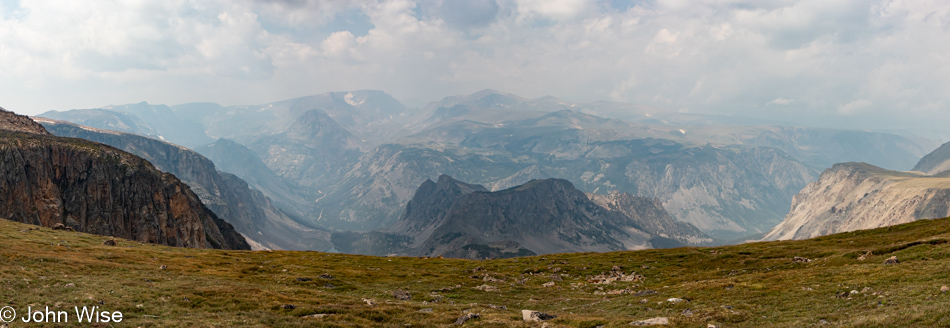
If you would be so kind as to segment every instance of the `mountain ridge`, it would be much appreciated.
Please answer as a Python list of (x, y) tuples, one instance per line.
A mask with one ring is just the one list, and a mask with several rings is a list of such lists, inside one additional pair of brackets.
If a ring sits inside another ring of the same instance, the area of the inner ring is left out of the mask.
[(674, 221), (657, 200), (622, 194), (599, 196), (598, 201), (608, 206), (601, 205), (590, 196), (578, 190), (569, 181), (561, 179), (532, 180), (524, 184), (497, 191), (490, 191), (483, 186), (461, 182), (447, 175), (441, 175), (436, 182), (428, 179), (422, 183), (406, 206), (403, 214), (392, 226), (363, 234), (335, 234), (336, 244), (342, 251), (381, 255), (392, 253), (415, 256), (440, 256), (467, 258), (506, 257), (565, 252), (606, 251), (653, 248), (653, 242), (679, 246), (713, 241), (688, 224)]

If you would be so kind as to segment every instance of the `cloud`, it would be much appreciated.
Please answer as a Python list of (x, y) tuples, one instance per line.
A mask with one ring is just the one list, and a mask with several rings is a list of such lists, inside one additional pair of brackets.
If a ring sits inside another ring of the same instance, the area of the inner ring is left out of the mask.
[(537, 17), (556, 20), (567, 20), (572, 19), (591, 10), (594, 5), (593, 1), (585, 0), (519, 0), (517, 3), (518, 10), (521, 15), (528, 18)]
[[(30, 112), (145, 101), (172, 104), (193, 101), (212, 101), (227, 104), (252, 104), (329, 91), (356, 89), (382, 89), (399, 97), (429, 100), (491, 88), (531, 97), (550, 95), (580, 101), (607, 99), (688, 112), (741, 115), (827, 125), (837, 117), (874, 114), (878, 118), (861, 124), (889, 127), (896, 124), (937, 126), (949, 124), (950, 43), (934, 41), (950, 38), (950, 3), (935, 1), (843, 0), (718, 1), (482, 0), (327, 0), (145, 1), (90, 3), (32, 1), (0, 3), (0, 67), (5, 73), (0, 89), (5, 91), (4, 107)], [(764, 110), (768, 106), (787, 106), (788, 111)], [(923, 124), (914, 117), (928, 117)]]
[(787, 99), (779, 97), (772, 100), (767, 103), (766, 105), (788, 105), (794, 102), (794, 100), (792, 99)]
[(859, 99), (850, 102), (844, 105), (838, 106), (838, 113), (845, 115), (849, 115), (857, 113), (863, 109), (867, 108), (873, 104), (873, 102), (869, 100), (865, 99)]

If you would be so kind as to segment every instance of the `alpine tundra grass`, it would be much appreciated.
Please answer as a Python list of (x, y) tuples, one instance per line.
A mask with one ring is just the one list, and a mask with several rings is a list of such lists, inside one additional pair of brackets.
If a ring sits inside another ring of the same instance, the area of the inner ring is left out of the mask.
[[(72, 311), (74, 307), (96, 306), (102, 311), (121, 311), (123, 322), (97, 324), (103, 327), (229, 327), (239, 326), (300, 327), (450, 327), (461, 316), (476, 312), (480, 317), (462, 323), (471, 327), (540, 327), (542, 322), (524, 322), (521, 310), (534, 310), (558, 316), (545, 322), (550, 327), (629, 327), (631, 322), (658, 317), (668, 317), (671, 326), (705, 327), (709, 324), (724, 327), (855, 326), (950, 326), (950, 293), (940, 289), (950, 283), (950, 219), (937, 219), (872, 230), (845, 233), (808, 240), (752, 243), (732, 246), (597, 253), (560, 254), (480, 261), (435, 258), (375, 257), (305, 251), (230, 251), (177, 248), (117, 239), (117, 246), (102, 245), (108, 237), (58, 230), (0, 220), (0, 305), (14, 308), (18, 314), (11, 327), (30, 326), (20, 320), (27, 308)], [(408, 291), (412, 298), (403, 301), (392, 296), (396, 290)], [(603, 284), (611, 274), (628, 278)], [(74, 315), (68, 323), (48, 324), (58, 326), (77, 325)], [(892, 255), (898, 259), (898, 264), (884, 265)]]

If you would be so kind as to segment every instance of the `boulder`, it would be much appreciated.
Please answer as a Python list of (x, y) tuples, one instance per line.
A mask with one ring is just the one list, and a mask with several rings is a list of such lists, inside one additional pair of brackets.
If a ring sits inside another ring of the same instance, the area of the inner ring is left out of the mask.
[(454, 323), (456, 325), (462, 325), (468, 320), (480, 318), (480, 314), (474, 313), (469, 313), (467, 314), (462, 316), (457, 319)]
[(644, 326), (665, 325), (669, 325), (669, 318), (665, 317), (658, 317), (654, 318), (630, 322), (630, 325), (637, 326)]
[(544, 321), (556, 318), (558, 316), (537, 311), (529, 310), (522, 310), (523, 320), (526, 322), (533, 322)]
[(393, 297), (399, 300), (410, 300), (412, 297), (410, 293), (406, 291), (402, 290), (397, 290), (392, 293)]

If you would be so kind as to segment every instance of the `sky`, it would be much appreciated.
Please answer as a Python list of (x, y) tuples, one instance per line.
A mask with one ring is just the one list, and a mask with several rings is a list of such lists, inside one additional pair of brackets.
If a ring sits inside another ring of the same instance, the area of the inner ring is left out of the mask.
[(273, 0), (48, 1), (0, 0), (0, 106), (24, 114), (142, 102), (171, 105), (192, 102), (214, 102), (226, 105), (252, 105), (326, 92), (365, 89), (384, 90), (410, 106), (489, 88), (532, 98), (550, 95), (572, 101), (610, 100), (684, 112), (756, 117), (812, 125), (883, 129), (941, 128), (950, 122), (950, 2), (919, 0), (779, 0), (769, 1), (721, 0), (395, 0), (391, 1)]

